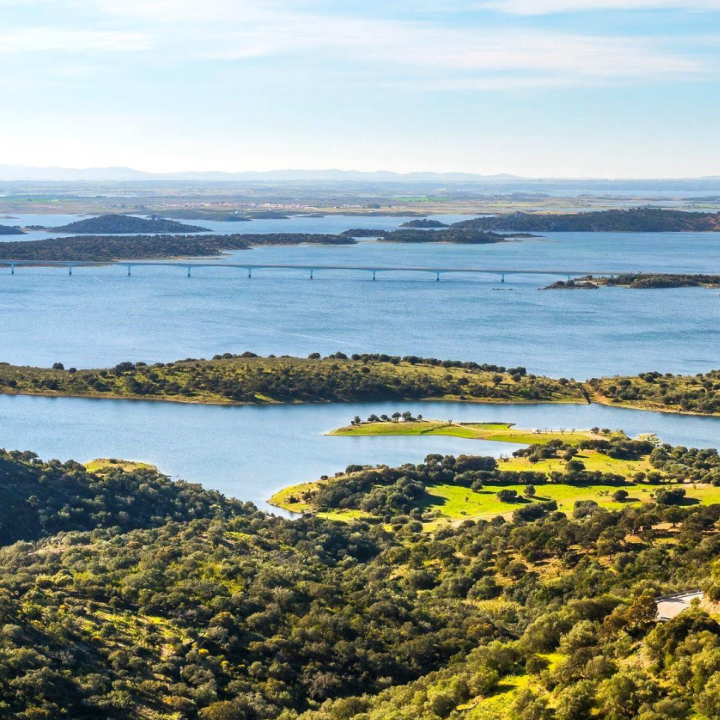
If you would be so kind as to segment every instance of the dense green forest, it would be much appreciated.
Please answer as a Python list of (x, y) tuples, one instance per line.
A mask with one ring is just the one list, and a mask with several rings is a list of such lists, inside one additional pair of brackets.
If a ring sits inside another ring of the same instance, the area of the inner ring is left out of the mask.
[(31, 241), (3, 242), (0, 246), (0, 260), (75, 261), (106, 262), (104, 261), (169, 259), (188, 257), (210, 257), (217, 256), (228, 250), (241, 250), (260, 245), (296, 245), (304, 243), (323, 244), (354, 244), (351, 238), (323, 234), (274, 233), (270, 234), (188, 235), (131, 235), (119, 237), (107, 236), (84, 236)]
[(623, 210), (610, 210), (564, 214), (554, 213), (532, 214), (521, 212), (478, 218), (454, 224), (452, 228), (480, 231), (569, 232), (692, 232), (720, 231), (720, 213), (693, 212), (644, 208)]
[(707, 373), (688, 376), (649, 372), (641, 373), (637, 376), (592, 379), (588, 381), (587, 386), (592, 397), (600, 401), (651, 409), (672, 410), (702, 414), (720, 414), (720, 371), (715, 370)]
[(194, 233), (211, 232), (206, 228), (186, 224), (154, 216), (149, 219), (128, 215), (108, 214), (77, 221), (63, 226), (52, 228), (53, 232), (96, 235), (101, 234), (177, 233)]
[[(469, 521), (428, 534), (414, 516), (388, 506), (386, 522), (333, 523), (310, 517), (292, 521), (270, 516), (192, 485), (170, 483), (154, 471), (113, 471), (98, 477), (75, 463), (44, 462), (29, 453), (1, 453), (0, 472), (6, 489), (0, 513), (4, 533), (0, 553), (0, 718), (156, 718), (160, 720), (552, 720), (654, 720), (720, 717), (720, 630), (711, 601), (720, 598), (720, 506), (681, 506), (670, 498), (613, 513), (583, 502), (569, 515), (545, 507), (541, 517)], [(661, 625), (655, 622), (657, 595), (703, 588), (708, 601)], [(488, 471), (491, 459), (430, 456), (420, 472), (441, 476)]]
[(53, 370), (0, 364), (0, 392), (28, 394), (129, 397), (215, 403), (266, 403), (445, 398), (473, 400), (517, 402), (559, 401), (564, 402), (585, 402), (582, 390), (576, 383), (566, 380), (555, 380), (528, 374), (525, 369), (430, 359), (381, 355), (354, 355), (349, 358), (340, 352), (323, 359), (316, 353), (305, 359), (282, 357), (261, 358), (251, 353), (233, 355), (229, 353), (209, 360), (185, 360), (180, 362), (151, 364), (124, 362), (111, 369), (95, 370), (78, 370), (56, 366)]

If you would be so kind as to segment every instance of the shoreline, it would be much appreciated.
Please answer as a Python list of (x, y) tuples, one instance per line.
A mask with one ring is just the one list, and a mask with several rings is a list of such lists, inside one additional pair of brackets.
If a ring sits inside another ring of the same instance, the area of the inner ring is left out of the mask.
[(135, 395), (63, 393), (50, 391), (41, 392), (15, 391), (0, 388), (0, 396), (25, 397), (38, 397), (59, 399), (64, 398), (77, 399), (169, 403), (184, 405), (202, 405), (222, 407), (268, 407), (302, 405), (328, 405), (332, 404), (345, 405), (356, 403), (368, 404), (393, 402), (402, 403), (453, 403), (473, 405), (499, 405), (522, 406), (547, 405), (595, 405), (635, 411), (654, 412), (673, 415), (714, 418), (720, 417), (720, 413), (703, 413), (613, 402), (606, 399), (593, 398), (589, 401), (585, 399), (547, 400), (532, 401), (485, 398), (460, 399), (456, 397), (426, 398), (406, 398), (394, 399), (390, 398), (331, 400), (301, 400), (287, 401), (243, 402), (186, 398), (158, 397)]

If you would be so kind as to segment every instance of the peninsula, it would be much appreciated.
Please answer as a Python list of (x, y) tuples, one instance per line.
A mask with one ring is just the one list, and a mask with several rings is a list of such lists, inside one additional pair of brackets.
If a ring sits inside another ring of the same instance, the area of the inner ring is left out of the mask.
[(25, 233), (20, 227), (16, 226), (9, 226), (0, 224), (0, 235), (6, 236), (7, 235), (21, 235)]
[(11, 394), (146, 399), (179, 402), (218, 404), (256, 404), (407, 400), (431, 401), (436, 400), (493, 403), (597, 403), (631, 408), (703, 415), (720, 415), (720, 370), (693, 376), (685, 376), (648, 372), (628, 377), (595, 378), (582, 382), (564, 378), (556, 379), (531, 374), (523, 367), (506, 368), (502, 366), (407, 356), (403, 357), (378, 354), (357, 354), (350, 357), (338, 352), (323, 358), (316, 352), (305, 359), (289, 357), (261, 357), (248, 353), (216, 355), (213, 359), (190, 359), (167, 363), (122, 362), (114, 368), (77, 370), (57, 364), (51, 369), (15, 366), (0, 362), (0, 393)]
[(457, 223), (450, 227), (460, 230), (471, 231), (572, 232), (720, 232), (720, 213), (698, 212), (645, 208), (620, 209), (575, 213), (535, 213), (518, 212), (478, 218)]
[(525, 369), (411, 357), (402, 358), (384, 355), (355, 355), (350, 358), (340, 352), (322, 359), (316, 352), (306, 359), (286, 357), (259, 357), (251, 353), (232, 355), (228, 353), (209, 360), (188, 359), (178, 362), (152, 364), (125, 362), (113, 368), (98, 370), (77, 370), (56, 365), (53, 369), (22, 367), (0, 364), (0, 393), (149, 399), (216, 404), (250, 404), (336, 402), (364, 400), (457, 400), (520, 403), (553, 402), (586, 403), (581, 385), (567, 380), (555, 380), (528, 374)]
[[(377, 420), (370, 418), (329, 434), (336, 436), (363, 436), (444, 434), (470, 439), (486, 439), (527, 445), (499, 459), (467, 454), (450, 459), (439, 455), (428, 455), (424, 464), (393, 469), (383, 466), (351, 466), (334, 477), (290, 487), (275, 494), (269, 502), (288, 511), (310, 513), (337, 520), (408, 515), (422, 522), (427, 529), (436, 529), (439, 523), (504, 515), (519, 520), (534, 520), (554, 511), (572, 512), (576, 502), (615, 511), (628, 503), (647, 504), (658, 501), (669, 486), (701, 481), (703, 486), (684, 487), (661, 500), (673, 505), (681, 501), (716, 502), (720, 497), (720, 455), (714, 450), (675, 448), (652, 439), (631, 439), (621, 431), (599, 430), (559, 430), (542, 432), (518, 429), (503, 423), (446, 423), (412, 418)], [(698, 468), (696, 457), (703, 456), (704, 470)]]
[(351, 238), (333, 235), (294, 233), (272, 233), (267, 234), (193, 235), (168, 235), (86, 236), (0, 243), (0, 260), (45, 261), (74, 261), (105, 262), (123, 260), (146, 260), (217, 256), (229, 250), (247, 250), (254, 246), (273, 245), (296, 245), (305, 244), (350, 245), (356, 242)]

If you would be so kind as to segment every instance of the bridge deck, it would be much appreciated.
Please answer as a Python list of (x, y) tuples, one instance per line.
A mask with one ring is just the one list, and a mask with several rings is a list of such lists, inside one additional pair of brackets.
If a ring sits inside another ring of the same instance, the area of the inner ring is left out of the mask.
[(489, 268), (467, 267), (444, 267), (349, 265), (285, 264), (269, 264), (186, 261), (180, 260), (172, 261), (57, 261), (0, 259), (0, 267), (9, 267), (22, 266), (79, 268), (83, 267), (120, 266), (128, 268), (141, 267), (174, 267), (186, 269), (213, 268), (238, 269), (250, 271), (255, 270), (300, 270), (308, 272), (325, 271), (355, 271), (375, 273), (386, 272), (403, 272), (441, 274), (456, 273), (503, 275), (523, 274), (569, 276), (576, 277), (591, 275), (605, 276), (639, 272), (635, 270), (615, 270), (611, 271), (534, 268)]

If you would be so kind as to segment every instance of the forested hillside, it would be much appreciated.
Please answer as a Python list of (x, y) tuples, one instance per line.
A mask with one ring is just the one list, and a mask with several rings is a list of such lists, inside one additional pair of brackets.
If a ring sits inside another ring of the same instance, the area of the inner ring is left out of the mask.
[[(335, 523), (309, 518), (289, 522), (195, 488), (174, 494), (158, 474), (113, 471), (126, 508), (143, 507), (149, 493), (162, 492), (164, 520), (136, 511), (131, 527), (98, 511), (114, 496), (91, 490), (104, 480), (90, 476), (74, 463), (45, 463), (30, 455), (6, 453), (2, 457), (2, 483), (14, 485), (15, 506), (2, 519), (26, 527), (27, 538), (0, 550), (0, 716), (8, 718), (149, 718), (203, 720), (417, 720), (498, 718), (508, 720), (655, 720), (720, 717), (720, 630), (711, 605), (694, 608), (663, 624), (656, 624), (654, 597), (673, 590), (704, 588), (709, 601), (720, 597), (720, 506), (681, 506), (658, 502), (614, 512), (580, 503), (570, 517), (552, 510), (537, 520), (470, 521), (429, 534), (410, 515), (393, 514), (384, 522)], [(60, 487), (66, 504), (55, 536), (33, 522), (49, 500), (44, 484)], [(440, 468), (455, 466), (455, 458), (429, 459)], [(66, 524), (72, 515), (83, 529)]]

